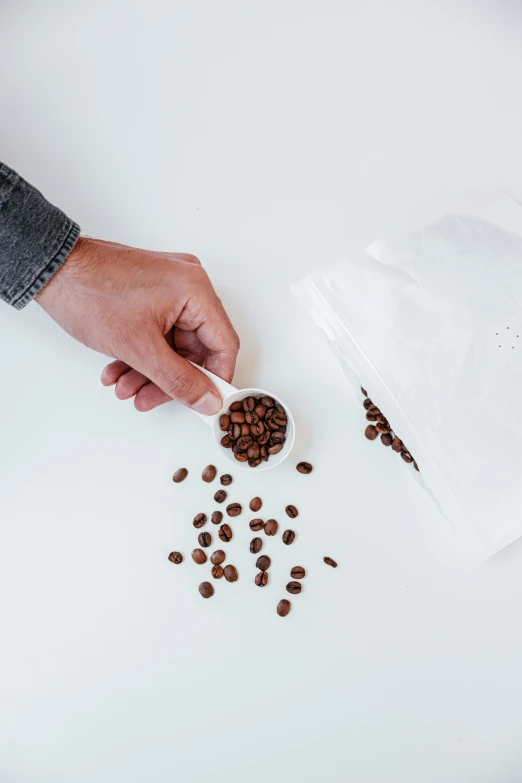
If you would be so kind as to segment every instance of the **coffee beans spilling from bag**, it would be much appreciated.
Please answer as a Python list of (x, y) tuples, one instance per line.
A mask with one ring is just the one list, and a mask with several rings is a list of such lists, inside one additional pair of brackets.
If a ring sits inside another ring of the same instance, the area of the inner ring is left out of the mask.
[(225, 448), (230, 448), (234, 454), (235, 459), (240, 462), (248, 462), (249, 466), (254, 468), (278, 453), (283, 449), (286, 439), (288, 420), (285, 408), (271, 397), (265, 395), (260, 397), (249, 396), (241, 400), (234, 401), (230, 406), (228, 412), (221, 415), (220, 420), (220, 427), (224, 434), (221, 440), (221, 445)]
[[(251, 437), (252, 443), (256, 442), (261, 456), (261, 448), (268, 446), (267, 453), (278, 453), (270, 450), (270, 445), (273, 434), (286, 429), (286, 425), (280, 424), (284, 410), (269, 397), (247, 398), (241, 402), (241, 411), (235, 402), (230, 409), (230, 417), (238, 412), (245, 420), (230, 422), (241, 427), (245, 425), (252, 427), (267, 419), (267, 415), (270, 410), (276, 411), (269, 418), (278, 429), (268, 426), (264, 431), (269, 433), (267, 443), (259, 445), (259, 438), (240, 434), (230, 447), (234, 449), (242, 438)], [(224, 549), (217, 549), (208, 557), (204, 550), (212, 545), (212, 535), (207, 531), (203, 531), (198, 534), (198, 547), (191, 552), (192, 559), (197, 566), (205, 565), (210, 559), (210, 574), (213, 580), (223, 579), (231, 584), (239, 580), (238, 569), (230, 563), (222, 565), (227, 557)], [(257, 557), (255, 564), (257, 571), (254, 580), (255, 586), (264, 587), (270, 582), (269, 571), (272, 559), (267, 555), (263, 554)], [(249, 521), (249, 528), (253, 531), (264, 531), (265, 535), (272, 538), (278, 535), (279, 525), (277, 520), (254, 518)], [(286, 591), (292, 595), (299, 595), (303, 590), (301, 580), (307, 575), (304, 567), (297, 565), (292, 567), (289, 574), (292, 580), (286, 584)], [(212, 523), (220, 526), (218, 530), (218, 538), (227, 545), (233, 538), (232, 528), (226, 523), (222, 524), (223, 512), (215, 510), (210, 517)], [(276, 608), (277, 614), (282, 617), (287, 616), (292, 608), (289, 599), (281, 599)], [(204, 599), (211, 598), (215, 592), (211, 582), (203, 581), (199, 586), (199, 591)], [(249, 548), (251, 554), (258, 555), (263, 547), (263, 539), (257, 535), (250, 541)], [(210, 464), (202, 473), (203, 482), (210, 483), (215, 479), (218, 470)], [(229, 517), (239, 516), (243, 510), (241, 504), (235, 502), (226, 505), (226, 511)], [(200, 511), (191, 522), (196, 529), (204, 527), (208, 520), (208, 515)], [(283, 544), (290, 545), (295, 541), (296, 533), (289, 529), (284, 531), (280, 537)], [(248, 503), (251, 512), (258, 513), (263, 505), (262, 499), (256, 496)], [(182, 553), (173, 550), (168, 557), (169, 561), (178, 565), (184, 561)], [(297, 466), (297, 471), (305, 475), (311, 473), (313, 469), (310, 463), (301, 462)], [(285, 507), (286, 514), (293, 520), (299, 515), (297, 506), (290, 504)], [(214, 502), (223, 503), (228, 495), (224, 490), (218, 490), (214, 495)], [(189, 475), (185, 468), (176, 472), (175, 483), (180, 483)], [(229, 473), (220, 478), (222, 485), (229, 486), (233, 480)], [(253, 413), (259, 418), (253, 425), (247, 421), (247, 416)], [(329, 557), (324, 557), (324, 562), (335, 568), (338, 564)], [(264, 457), (249, 456), (250, 445), (246, 459), (256, 462)], [(235, 452), (236, 458), (244, 453), (239, 450)], [(228, 422), (222, 418), (222, 426)], [(276, 445), (285, 442), (276, 440)]]
[(413, 463), (414, 468), (418, 471), (418, 466), (411, 454), (398, 436), (394, 432), (386, 417), (367, 395), (366, 391), (360, 388), (365, 397), (363, 405), (366, 410), (366, 419), (371, 423), (366, 427), (365, 434), (366, 438), (371, 441), (375, 440), (380, 436), (381, 443), (387, 447), (391, 446), (392, 450), (400, 454), (403, 460), (408, 463)]

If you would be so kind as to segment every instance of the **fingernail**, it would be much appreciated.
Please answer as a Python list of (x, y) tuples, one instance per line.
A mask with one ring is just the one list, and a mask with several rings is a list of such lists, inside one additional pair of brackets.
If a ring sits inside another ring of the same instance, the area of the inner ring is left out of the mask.
[(205, 415), (215, 415), (221, 410), (222, 404), (222, 400), (213, 391), (208, 391), (204, 396), (199, 399), (196, 403), (192, 405), (193, 410)]

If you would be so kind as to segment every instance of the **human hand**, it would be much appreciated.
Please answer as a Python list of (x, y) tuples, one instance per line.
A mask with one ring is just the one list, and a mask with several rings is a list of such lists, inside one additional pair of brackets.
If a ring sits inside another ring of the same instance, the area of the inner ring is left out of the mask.
[(134, 404), (138, 411), (148, 411), (173, 398), (201, 413), (211, 415), (219, 412), (222, 402), (220, 394), (210, 379), (186, 360), (202, 365), (228, 382), (232, 380), (240, 341), (199, 260), (192, 255), (146, 251), (100, 240), (80, 238), (63, 266), (35, 299), (56, 322), (79, 342), (116, 359), (104, 368), (101, 379), (105, 386), (115, 385), (116, 396), (120, 399), (135, 397)]

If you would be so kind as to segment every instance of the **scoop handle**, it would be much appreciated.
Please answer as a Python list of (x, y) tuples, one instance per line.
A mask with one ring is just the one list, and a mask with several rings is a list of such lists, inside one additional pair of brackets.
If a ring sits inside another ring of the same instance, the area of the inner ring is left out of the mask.
[[(203, 367), (193, 364), (196, 368), (210, 378), (218, 390), (222, 397), (224, 403), (227, 398), (236, 393), (238, 389)], [(193, 410), (192, 412), (202, 420), (209, 426), (212, 427), (215, 417), (221, 415), (221, 411), (215, 416), (211, 416), (205, 415)]]

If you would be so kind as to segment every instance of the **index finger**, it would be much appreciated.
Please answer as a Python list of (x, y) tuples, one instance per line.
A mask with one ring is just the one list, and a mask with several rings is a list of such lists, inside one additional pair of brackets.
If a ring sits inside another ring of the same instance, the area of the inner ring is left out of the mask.
[(214, 294), (208, 304), (201, 324), (196, 328), (196, 333), (200, 341), (208, 350), (208, 354), (205, 367), (210, 371), (226, 381), (231, 382), (234, 374), (236, 361), (240, 346), (240, 340), (219, 298)]

